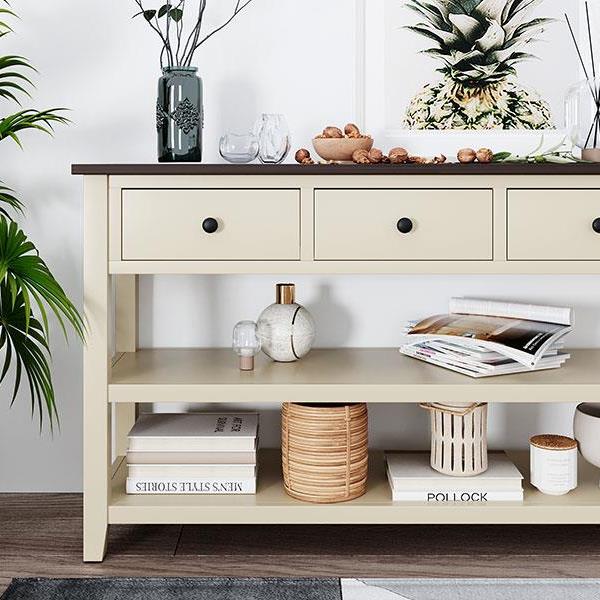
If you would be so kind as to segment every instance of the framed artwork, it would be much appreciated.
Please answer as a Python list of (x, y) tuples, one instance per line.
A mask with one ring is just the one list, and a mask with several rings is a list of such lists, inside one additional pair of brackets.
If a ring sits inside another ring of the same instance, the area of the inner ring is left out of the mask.
[[(363, 97), (357, 100), (358, 114), (368, 132), (380, 140), (381, 145), (409, 145), (413, 151), (443, 151), (449, 148), (496, 144), (495, 150), (527, 151), (543, 137), (546, 145), (552, 145), (565, 137), (564, 120), (564, 101), (568, 88), (582, 78), (574, 47), (564, 18), (565, 6), (578, 33), (581, 26), (579, 0), (567, 3), (562, 0), (357, 0), (357, 18), (357, 76), (362, 79)], [(432, 139), (438, 144), (432, 149)]]

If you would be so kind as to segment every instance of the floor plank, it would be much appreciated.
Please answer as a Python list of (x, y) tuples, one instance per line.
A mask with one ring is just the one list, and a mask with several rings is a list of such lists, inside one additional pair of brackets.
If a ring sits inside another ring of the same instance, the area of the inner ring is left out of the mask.
[(0, 494), (0, 593), (13, 577), (156, 576), (291, 576), (395, 577), (595, 577), (600, 559), (600, 526), (497, 526), (493, 527), (439, 526), (190, 526), (113, 526), (110, 531), (108, 556), (102, 564), (84, 564), (81, 559), (82, 539), (82, 497), (77, 494)]

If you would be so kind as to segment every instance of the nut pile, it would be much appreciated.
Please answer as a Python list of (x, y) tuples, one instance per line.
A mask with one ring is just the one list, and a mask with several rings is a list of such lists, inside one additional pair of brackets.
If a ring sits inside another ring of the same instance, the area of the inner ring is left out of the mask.
[(476, 151), (471, 148), (463, 148), (458, 151), (457, 156), (458, 161), (463, 164), (475, 162), (476, 161), (480, 163), (488, 163), (492, 162), (494, 154), (489, 148), (481, 148)]
[(358, 164), (376, 164), (380, 163), (395, 164), (413, 163), (414, 164), (441, 164), (446, 161), (446, 157), (442, 154), (432, 158), (413, 155), (409, 154), (407, 150), (401, 147), (395, 147), (390, 150), (386, 156), (380, 149), (373, 148), (368, 152), (364, 150), (358, 150), (353, 153), (353, 161)]
[(316, 139), (349, 138), (349, 139), (370, 138), (370, 136), (361, 133), (357, 125), (350, 123), (344, 127), (344, 131), (337, 127), (333, 126), (329, 126), (324, 129), (322, 133), (316, 136)]

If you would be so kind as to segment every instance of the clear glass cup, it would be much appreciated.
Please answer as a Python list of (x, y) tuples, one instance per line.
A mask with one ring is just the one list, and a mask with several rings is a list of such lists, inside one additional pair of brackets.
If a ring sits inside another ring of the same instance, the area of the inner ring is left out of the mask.
[(257, 136), (252, 133), (240, 133), (228, 132), (221, 137), (219, 147), (220, 155), (227, 161), (231, 163), (240, 164), (248, 163), (252, 161), (257, 157), (259, 150), (259, 142)]
[(263, 113), (257, 122), (255, 130), (259, 140), (259, 152), (258, 157), (261, 162), (267, 164), (279, 164), (285, 159), (291, 148), (291, 137), (285, 116), (281, 114), (273, 114)]

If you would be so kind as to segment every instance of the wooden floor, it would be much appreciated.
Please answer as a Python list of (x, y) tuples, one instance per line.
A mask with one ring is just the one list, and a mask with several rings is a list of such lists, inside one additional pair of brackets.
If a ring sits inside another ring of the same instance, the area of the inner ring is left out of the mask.
[(242, 526), (112, 526), (108, 556), (102, 564), (84, 564), (81, 560), (82, 534), (82, 497), (76, 494), (0, 495), (0, 594), (13, 577), (150, 576), (317, 576), (374, 577), (597, 577), (600, 560), (600, 526), (498, 526), (484, 527), (430, 526)]

